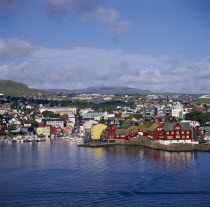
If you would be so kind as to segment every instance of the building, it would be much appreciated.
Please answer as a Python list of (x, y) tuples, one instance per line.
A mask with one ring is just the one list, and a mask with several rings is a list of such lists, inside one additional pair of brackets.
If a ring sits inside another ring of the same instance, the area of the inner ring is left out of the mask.
[(80, 126), (79, 132), (81, 136), (85, 136), (90, 138), (91, 136), (91, 129), (93, 125), (97, 125), (98, 123), (97, 121), (91, 120), (87, 120), (89, 121), (85, 121), (83, 124), (83, 125)]
[(45, 122), (46, 125), (51, 125), (55, 127), (59, 127), (64, 128), (64, 120), (62, 119), (46, 119)]
[(157, 122), (151, 126), (148, 130), (148, 138), (152, 139), (152, 140), (157, 142), (161, 144), (167, 145), (175, 143), (182, 143), (199, 144), (196, 133), (196, 130), (188, 123), (159, 123)]
[(8, 110), (11, 110), (13, 108), (9, 105), (2, 105), (1, 104), (0, 109)]
[(143, 124), (139, 126), (139, 130), (138, 134), (141, 136), (148, 136), (148, 129), (153, 125), (150, 123), (148, 124)]
[(39, 125), (37, 128), (37, 135), (39, 135), (50, 136), (51, 132), (51, 126), (47, 125)]
[(83, 115), (82, 113), (83, 119), (100, 120), (100, 118), (104, 116), (104, 113), (102, 112), (91, 112), (87, 113), (83, 113)]
[(74, 129), (70, 126), (66, 126), (63, 130), (63, 134), (66, 136), (68, 136), (72, 134), (73, 130)]
[(77, 107), (44, 107), (40, 108), (40, 110), (41, 114), (43, 111), (50, 111), (56, 114), (62, 114), (60, 115), (65, 114), (72, 114), (70, 113), (76, 114), (77, 112)]
[(94, 140), (99, 140), (101, 137), (102, 132), (104, 132), (104, 131), (107, 127), (107, 125), (101, 124), (96, 124), (98, 125), (93, 125), (91, 129), (91, 138)]
[(124, 139), (128, 140), (129, 138), (129, 130), (127, 129), (117, 129), (116, 128), (115, 139)]
[(111, 125), (113, 126), (108, 127), (106, 131), (106, 139), (109, 141), (114, 141), (116, 138), (116, 133), (117, 127), (115, 125)]

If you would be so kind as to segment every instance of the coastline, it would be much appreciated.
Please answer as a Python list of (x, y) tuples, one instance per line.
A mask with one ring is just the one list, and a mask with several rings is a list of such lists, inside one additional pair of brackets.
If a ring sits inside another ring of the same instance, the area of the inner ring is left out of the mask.
[(141, 146), (149, 148), (156, 150), (159, 150), (173, 152), (210, 152), (210, 145), (200, 144), (175, 144), (165, 145), (158, 143), (152, 141), (146, 137), (140, 136), (142, 137), (135, 138), (128, 140), (121, 140), (115, 143), (85, 143), (77, 146), (82, 147), (107, 147), (120, 146), (118, 145), (125, 146)]

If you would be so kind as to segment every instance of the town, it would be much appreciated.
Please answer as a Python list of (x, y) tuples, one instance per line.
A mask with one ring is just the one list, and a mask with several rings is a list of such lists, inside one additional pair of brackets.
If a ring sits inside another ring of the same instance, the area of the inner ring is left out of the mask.
[(47, 139), (63, 138), (80, 143), (122, 143), (137, 138), (146, 137), (153, 142), (164, 145), (177, 144), (210, 144), (210, 108), (208, 104), (208, 95), (168, 94), (117, 94), (113, 95), (107, 94), (75, 94), (60, 92), (55, 92), (47, 95), (39, 94), (38, 96), (24, 97), (17, 97), (0, 94), (0, 131), (1, 141), (10, 141), (14, 142), (21, 141), (43, 141)]

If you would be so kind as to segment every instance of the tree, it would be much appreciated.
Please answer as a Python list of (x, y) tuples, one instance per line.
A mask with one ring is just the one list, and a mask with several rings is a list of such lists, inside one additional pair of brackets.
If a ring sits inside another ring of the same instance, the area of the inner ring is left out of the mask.
[(4, 116), (0, 114), (0, 120), (4, 119)]
[(33, 126), (38, 126), (39, 124), (37, 121), (33, 120), (30, 121), (32, 127)]
[(197, 121), (201, 123), (201, 125), (204, 125), (206, 121), (210, 120), (210, 113), (203, 113), (200, 111), (196, 111), (188, 113), (185, 115), (185, 119), (188, 120)]
[(130, 119), (134, 118), (138, 120), (139, 120), (143, 118), (143, 117), (140, 113), (136, 113), (131, 115), (127, 118)]
[(59, 118), (60, 115), (58, 114), (56, 114), (50, 111), (43, 111), (42, 114), (44, 117), (57, 118)]

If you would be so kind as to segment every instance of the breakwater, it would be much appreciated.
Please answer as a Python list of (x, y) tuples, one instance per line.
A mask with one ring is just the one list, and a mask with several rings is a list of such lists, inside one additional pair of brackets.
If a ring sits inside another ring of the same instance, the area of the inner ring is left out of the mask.
[(122, 140), (118, 141), (118, 139), (116, 143), (96, 143), (92, 142), (90, 143), (85, 143), (78, 146), (83, 147), (108, 147), (120, 145), (135, 146), (142, 146), (153, 149), (158, 150), (168, 151), (173, 152), (189, 152), (193, 151), (210, 152), (210, 145), (202, 144), (182, 144), (184, 143), (176, 144), (165, 145), (155, 142), (151, 141), (149, 138), (142, 136), (128, 140)]

